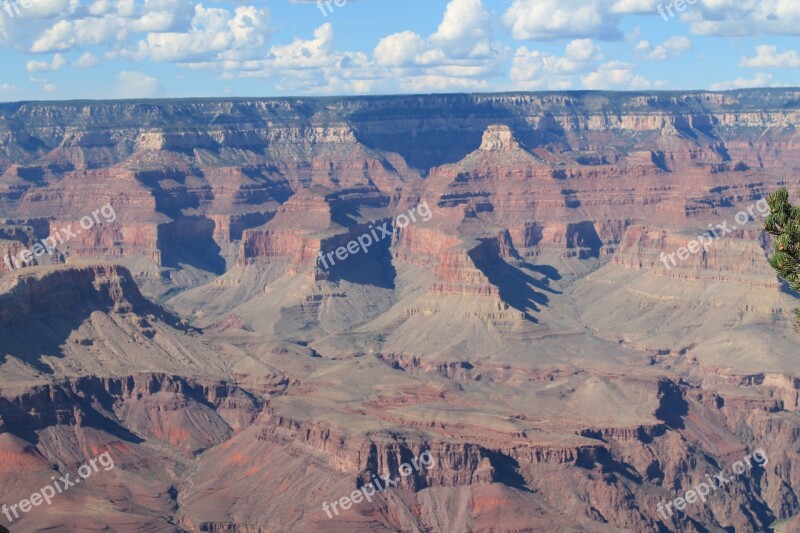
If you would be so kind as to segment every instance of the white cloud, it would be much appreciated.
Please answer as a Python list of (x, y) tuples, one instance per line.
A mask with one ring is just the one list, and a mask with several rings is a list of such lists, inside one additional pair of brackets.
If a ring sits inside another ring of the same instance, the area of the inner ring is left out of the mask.
[[(432, 33), (404, 30), (378, 39), (374, 50), (352, 51), (336, 49), (334, 25), (325, 23), (311, 0), (289, 0), (309, 5), (309, 13), (322, 24), (312, 34), (292, 34), (286, 25), (279, 45), (271, 41), (274, 31), (270, 12), (261, 1), (233, 0), (48, 0), (36, 0), (16, 18), (0, 17), (0, 45), (25, 53), (47, 54), (24, 62), (29, 73), (45, 73), (74, 68), (90, 68), (103, 59), (172, 63), (178, 67), (203, 71), (224, 81), (240, 78), (265, 78), (279, 92), (316, 94), (337, 93), (459, 91), (464, 90), (597, 88), (602, 89), (640, 89), (664, 87), (664, 82), (649, 81), (636, 73), (636, 64), (644, 60), (663, 61), (692, 51), (692, 39), (680, 33), (660, 43), (649, 36), (663, 23), (656, 8), (673, 0), (508, 0), (499, 14), (488, 10), (485, 0), (449, 0), (443, 3), (442, 20)], [(800, 34), (800, 0), (696, 0), (672, 24), (672, 29), (686, 31), (685, 22), (694, 34), (719, 35)], [(800, 68), (800, 50), (782, 49), (767, 44), (757, 47), (754, 56), (741, 58), (740, 68)], [(512, 49), (493, 36), (501, 22), (517, 40), (566, 40), (563, 53), (526, 43), (516, 43)], [(615, 61), (603, 57), (597, 41), (624, 39), (634, 47), (635, 60)], [(767, 74), (747, 75), (715, 86), (731, 88), (774, 83)], [(142, 94), (161, 94), (161, 85), (155, 78), (131, 71)], [(630, 21), (646, 25), (646, 35)], [(630, 14), (646, 15), (633, 21)], [(126, 68), (146, 71), (146, 66)], [(741, 74), (733, 70), (728, 79)]]
[(91, 15), (100, 16), (113, 13), (116, 13), (124, 17), (132, 17), (135, 12), (135, 0), (95, 0), (91, 2), (88, 10)]
[(714, 91), (723, 90), (750, 88), (777, 86), (780, 84), (774, 84), (772, 74), (757, 73), (754, 79), (748, 79), (740, 77), (732, 81), (728, 81), (715, 83), (710, 86), (710, 90)]
[[(625, 15), (640, 14), (656, 17), (658, 8), (672, 5), (671, 0), (513, 0), (510, 7), (504, 12), (503, 20), (516, 40), (555, 40), (565, 38), (589, 38), (613, 40), (622, 38), (620, 23)], [(690, 25), (691, 31), (696, 34), (733, 36), (776, 35), (800, 35), (800, 2), (793, 0), (698, 0), (693, 4), (684, 4), (685, 8), (681, 13), (673, 7), (671, 12)]]
[(279, 68), (294, 69), (304, 69), (318, 67), (328, 67), (334, 65), (339, 57), (335, 53), (333, 25), (326, 23), (315, 30), (314, 39), (310, 40), (295, 39), (291, 44), (272, 47), (270, 53), (272, 66)]
[[(491, 32), (492, 18), (481, 0), (450, 0), (436, 32), (427, 37), (408, 31), (388, 35), (378, 42), (372, 56), (359, 52), (340, 51), (336, 49), (334, 27), (328, 22), (316, 29), (312, 39), (295, 38), (290, 44), (271, 46), (265, 58), (245, 61), (230, 61), (225, 64), (224, 81), (238, 77), (277, 79), (277, 89), (289, 92), (320, 93), (413, 92), (459, 90), (486, 90), (490, 88), (488, 78), (501, 74), (500, 67), (508, 52), (505, 46), (493, 40)], [(216, 68), (212, 61), (186, 65), (195, 68)]]
[(76, 68), (90, 68), (94, 66), (99, 63), (100, 59), (92, 54), (87, 52), (81, 55), (73, 64)]
[(643, 55), (646, 59), (660, 61), (666, 60), (667, 58), (676, 56), (683, 52), (692, 50), (692, 44), (690, 39), (684, 36), (673, 36), (661, 44), (654, 47), (646, 40), (640, 41), (635, 48), (636, 52)]
[[(74, 14), (80, 6), (80, 0), (28, 0), (28, 6), (21, 10), (17, 16), (21, 19), (30, 18), (38, 18), (45, 19), (57, 16), (65, 17)], [(20, 7), (24, 7), (20, 1), (19, 3)]]
[(27, 62), (26, 67), (29, 72), (39, 72), (46, 71), (50, 70), (50, 64), (46, 61), (38, 61), (32, 60)]
[(34, 60), (27, 62), (26, 66), (27, 72), (35, 72), (56, 71), (62, 68), (67, 62), (63, 54), (58, 53), (53, 56), (52, 64), (46, 61)]
[(119, 74), (117, 79), (116, 96), (123, 99), (150, 98), (161, 96), (162, 92), (161, 83), (155, 78), (137, 71), (124, 71)]
[(448, 51), (452, 55), (466, 56), (479, 55), (484, 55), (489, 51), (483, 47), (491, 38), (490, 26), (491, 22), (490, 14), (483, 4), (482, 0), (451, 0), (446, 8), (444, 16), (435, 34), (430, 37), (430, 42)]
[(617, 0), (612, 4), (611, 12), (615, 13), (630, 14), (636, 13), (641, 14), (649, 14), (656, 10), (658, 5), (661, 3), (660, 0)]
[(743, 57), (740, 66), (751, 68), (796, 68), (800, 67), (800, 55), (797, 51), (789, 50), (778, 54), (777, 46), (761, 45), (756, 47), (756, 56), (751, 58)]
[(566, 48), (566, 57), (570, 60), (577, 62), (584, 62), (597, 59), (600, 53), (600, 48), (590, 39), (578, 39), (569, 43)]
[(62, 20), (43, 32), (32, 44), (30, 51), (35, 53), (48, 52), (58, 50), (62, 51), (70, 49), (76, 46), (100, 44), (114, 37), (119, 29), (115, 19), (110, 17), (91, 19), (84, 19), (72, 21)]
[(204, 8), (200, 3), (196, 8), (187, 32), (150, 32), (145, 40), (139, 41), (135, 50), (126, 53), (137, 61), (148, 59), (160, 62), (178, 62), (239, 61), (263, 55), (267, 38), (270, 32), (269, 25), (270, 16), (269, 11), (252, 7), (237, 7), (234, 13), (220, 8)]
[(38, 0), (32, 3), (32, 7), (24, 12), (24, 18), (39, 19), (40, 23), (57, 15), (61, 19), (34, 36), (30, 51), (36, 53), (67, 50), (81, 46), (125, 42), (133, 33), (150, 32), (165, 32), (183, 24), (190, 17), (189, 10), (193, 8), (190, 0), (149, 0), (139, 5), (133, 0), (100, 0), (92, 2), (86, 11), (79, 9), (81, 3), (77, 0)]
[(555, 40), (565, 38), (589, 38), (613, 40), (624, 37), (619, 28), (622, 15), (636, 13), (655, 13), (657, 0), (514, 0), (503, 16), (504, 23), (511, 31), (514, 38), (520, 40)]
[(425, 41), (417, 34), (410, 31), (400, 32), (384, 38), (379, 42), (375, 50), (375, 59), (378, 65), (397, 67), (414, 65), (418, 56), (422, 53), (425, 48)]
[(726, 36), (782, 35), (800, 35), (800, 2), (793, 0), (700, 0), (681, 16), (681, 20), (690, 24), (691, 31), (696, 34)]
[(596, 68), (597, 64), (602, 58), (600, 49), (590, 38), (571, 41), (566, 47), (564, 56), (559, 56), (534, 50), (529, 50), (523, 46), (517, 50), (513, 59), (510, 77), (514, 84), (514, 88), (520, 90), (529, 90), (546, 89), (555, 90), (572, 88), (577, 81), (576, 74), (588, 72)]
[(662, 81), (652, 82), (641, 76), (634, 74), (634, 65), (618, 61), (612, 61), (603, 64), (595, 71), (586, 75), (581, 78), (584, 88), (594, 90), (644, 90), (656, 88), (663, 88), (666, 84)]
[(500, 65), (508, 53), (505, 46), (493, 40), (491, 32), (492, 17), (481, 0), (451, 0), (448, 4), (441, 23), (435, 33), (425, 38), (413, 32), (407, 31), (387, 36), (378, 43), (374, 52), (375, 64), (385, 69), (380, 75), (395, 79), (405, 91), (484, 89), (488, 86), (486, 79), (498, 73)]
[(515, 0), (503, 16), (504, 23), (511, 29), (514, 38), (520, 40), (554, 40), (562, 38), (589, 37), (604, 39), (613, 39), (621, 37), (618, 25), (620, 20), (618, 16), (607, 16), (600, 2), (575, 0)]
[[(326, 23), (315, 30), (313, 40), (297, 39), (286, 45), (273, 46), (269, 50), (266, 59), (240, 62), (231, 61), (227, 64), (228, 70), (222, 78), (226, 80), (238, 77), (247, 78), (268, 78), (277, 80), (276, 85), (279, 89), (289, 92), (340, 93), (344, 92), (363, 93), (372, 91), (381, 80), (378, 71), (367, 55), (359, 52), (343, 52), (335, 50), (333, 25)], [(189, 64), (195, 68), (214, 68), (209, 64)]]

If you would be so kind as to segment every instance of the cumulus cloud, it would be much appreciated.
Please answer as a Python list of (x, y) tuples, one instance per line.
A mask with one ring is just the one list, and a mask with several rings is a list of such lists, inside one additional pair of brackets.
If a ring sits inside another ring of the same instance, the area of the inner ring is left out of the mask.
[(664, 87), (667, 85), (662, 81), (652, 82), (641, 76), (635, 74), (633, 65), (619, 61), (611, 61), (603, 64), (595, 71), (586, 75), (581, 78), (584, 88), (595, 90), (645, 90)]
[(206, 8), (199, 4), (195, 8), (188, 31), (180, 32), (150, 32), (145, 39), (138, 42), (134, 50), (126, 54), (136, 60), (148, 59), (159, 62), (179, 62), (238, 61), (254, 57), (263, 52), (270, 31), (269, 24), (270, 15), (268, 10), (251, 7), (237, 7), (233, 13), (221, 8)]
[(520, 40), (555, 40), (565, 38), (591, 38), (609, 40), (621, 39), (623, 35), (619, 27), (623, 14), (654, 13), (658, 2), (654, 0), (514, 0), (503, 16), (504, 23), (511, 31), (514, 38)]
[[(662, 25), (657, 9), (672, 0), (509, 0), (498, 14), (489, 10), (484, 0), (449, 0), (443, 3), (442, 19), (431, 34), (408, 28), (367, 42), (375, 48), (352, 51), (337, 49), (335, 28), (316, 11), (316, 0), (289, 0), (296, 4), (305, 4), (321, 24), (311, 33), (286, 35), (290, 28), (273, 25), (273, 13), (257, 0), (36, 0), (13, 19), (0, 16), (0, 45), (38, 56), (22, 62), (29, 73), (58, 72), (59, 81), (69, 69), (90, 68), (104, 58), (139, 62), (143, 67), (127, 67), (124, 78), (135, 77), (142, 95), (161, 94), (159, 81), (141, 73), (149, 62), (169, 63), (229, 82), (241, 78), (262, 78), (278, 92), (318, 94), (331, 93), (414, 92), (511, 89), (518, 90), (585, 88), (645, 89), (662, 87), (664, 82), (651, 82), (636, 73), (637, 63), (672, 59), (692, 50), (692, 39), (680, 34), (660, 42), (646, 39), (638, 26), (631, 32), (631, 15), (642, 15), (636, 23)], [(671, 27), (703, 35), (740, 36), (800, 34), (800, 2), (793, 0), (699, 0), (681, 13)], [(742, 57), (740, 68), (800, 68), (800, 53), (765, 44), (756, 48), (754, 57)], [(634, 56), (618, 62), (604, 57), (597, 42), (626, 39), (632, 45), (616, 44), (617, 49), (634, 47)], [(775, 83), (763, 73), (750, 80), (749, 75), (717, 86), (732, 87)], [(519, 41), (562, 41), (567, 43), (562, 52), (550, 45), (508, 41)], [(279, 27), (284, 32), (279, 43), (273, 41)], [(498, 41), (498, 29), (507, 34)]]
[(654, 47), (646, 40), (641, 41), (635, 46), (635, 51), (643, 55), (646, 59), (660, 61), (666, 60), (669, 57), (673, 57), (692, 49), (692, 44), (690, 38), (683, 36), (673, 36), (665, 41), (661, 44)]
[(765, 87), (776, 87), (782, 85), (774, 82), (771, 74), (759, 73), (758, 72), (754, 78), (750, 79), (740, 77), (732, 81), (727, 81), (715, 83), (710, 86), (710, 90), (726, 90), (750, 88)]
[(515, 0), (503, 16), (504, 23), (511, 29), (514, 38), (520, 40), (555, 40), (563, 38), (590, 37), (601, 39), (616, 39), (622, 36), (618, 26), (620, 20), (619, 16), (609, 14), (603, 7), (602, 2), (575, 0)]
[(51, 64), (46, 61), (33, 60), (27, 62), (26, 67), (28, 72), (34, 72), (57, 71), (68, 63), (63, 54), (58, 53), (54, 55)]
[(761, 45), (756, 48), (756, 56), (750, 58), (746, 57), (742, 59), (740, 66), (751, 68), (796, 68), (800, 67), (800, 54), (794, 50), (788, 50), (779, 54), (776, 46), (765, 45)]
[(64, 51), (80, 45), (93, 45), (102, 43), (114, 37), (118, 29), (115, 19), (108, 17), (93, 19), (85, 19), (73, 21), (61, 20), (46, 30), (34, 41), (31, 47), (31, 52), (38, 53), (59, 50)]
[(317, 29), (314, 34), (314, 38), (310, 40), (296, 39), (288, 45), (271, 47), (270, 54), (272, 66), (279, 68), (294, 69), (305, 69), (317, 67), (328, 67), (334, 65), (341, 56), (335, 53), (333, 26), (328, 22)]
[(700, 0), (681, 16), (681, 20), (690, 24), (690, 28), (693, 33), (704, 35), (727, 36), (784, 35), (800, 35), (800, 2), (793, 0)]
[(30, 18), (51, 18), (57, 16), (69, 16), (76, 13), (81, 3), (79, 0), (30, 0), (26, 8), (20, 1), (20, 4), (22, 8), (16, 16), (21, 19)]
[(384, 38), (379, 42), (375, 50), (375, 59), (378, 65), (388, 67), (394, 67), (411, 66), (417, 63), (417, 57), (421, 55), (425, 48), (425, 42), (423, 38), (414, 32), (406, 31), (405, 32), (397, 33)]
[(507, 55), (506, 47), (493, 39), (491, 31), (492, 21), (491, 15), (481, 0), (451, 0), (447, 6), (441, 23), (435, 33), (426, 38), (409, 31), (393, 34), (382, 39), (375, 48), (374, 57), (376, 65), (385, 69), (384, 74), (396, 79), (406, 90), (419, 91), (425, 90), (478, 89), (486, 86), (486, 78), (498, 74), (500, 65)]
[[(409, 30), (386, 36), (378, 42), (371, 56), (361, 52), (339, 51), (335, 45), (335, 32), (332, 24), (326, 23), (316, 29), (312, 39), (295, 38), (290, 44), (271, 46), (264, 59), (232, 63), (223, 79), (239, 77), (276, 79), (276, 85), (280, 90), (317, 93), (414, 92), (459, 90), (481, 90), (490, 88), (487, 78), (500, 73), (500, 66), (507, 54), (506, 47), (495, 41), (491, 34), (492, 18), (481, 0), (452, 0), (447, 4), (442, 20), (435, 33), (425, 37)], [(193, 68), (208, 68), (209, 64), (198, 64)]]
[(79, 0), (42, 0), (32, 3), (32, 7), (22, 14), (23, 19), (40, 19), (47, 22), (57, 14), (60, 20), (37, 32), (30, 47), (31, 52), (38, 53), (56, 51), (65, 51), (79, 46), (120, 43), (126, 41), (132, 34), (146, 32), (165, 32), (180, 26), (187, 18), (187, 14), (193, 7), (190, 0), (151, 0), (140, 4), (132, 0), (100, 0), (91, 2), (87, 9), (82, 9)]
[[(607, 40), (621, 39), (620, 23), (624, 16), (633, 14), (656, 15), (659, 6), (671, 5), (671, 0), (514, 0), (503, 16), (504, 22), (517, 40), (554, 40), (566, 38), (591, 38)], [(687, 3), (683, 12), (672, 11), (688, 24), (694, 34), (727, 36), (782, 35), (800, 35), (800, 2), (793, 0), (698, 0), (692, 5)]]
[[(266, 59), (233, 63), (229, 65), (230, 69), (222, 79), (245, 78), (270, 78), (276, 80), (276, 87), (282, 90), (294, 92), (317, 92), (332, 93), (347, 92), (362, 93), (371, 91), (379, 81), (376, 70), (366, 54), (358, 52), (343, 52), (336, 50), (334, 29), (330, 23), (326, 23), (315, 30), (313, 39), (296, 39), (286, 45), (275, 45), (270, 48)], [(208, 65), (196, 65), (195, 68), (206, 68)]]
[(74, 61), (73, 65), (77, 68), (90, 68), (94, 66), (99, 63), (100, 59), (88, 52), (81, 55), (78, 59)]
[(437, 32), (431, 36), (429, 40), (433, 44), (449, 51), (455, 55), (462, 55), (485, 54), (489, 51), (485, 47), (491, 38), (491, 19), (488, 11), (483, 4), (482, 0), (452, 0), (446, 7), (444, 17), (438, 28)]
[(529, 90), (546, 89), (555, 90), (572, 88), (577, 80), (576, 74), (588, 72), (596, 68), (597, 64), (602, 58), (600, 48), (590, 39), (573, 40), (566, 46), (564, 56), (559, 56), (534, 50), (530, 50), (526, 47), (519, 47), (514, 56), (510, 76), (515, 88), (519, 90)]

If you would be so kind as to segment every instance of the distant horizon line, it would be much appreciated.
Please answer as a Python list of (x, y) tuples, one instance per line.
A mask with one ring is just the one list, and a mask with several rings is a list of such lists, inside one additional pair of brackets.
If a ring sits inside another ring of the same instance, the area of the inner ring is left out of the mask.
[(718, 90), (702, 89), (669, 89), (635, 90), (571, 89), (562, 90), (520, 91), (453, 92), (366, 94), (310, 95), (250, 96), (190, 96), (98, 99), (86, 98), (0, 101), (0, 105), (74, 103), (135, 102), (188, 101), (279, 100), (331, 100), (354, 99), (405, 98), (447, 96), (492, 96), (515, 95), (584, 95), (588, 94), (637, 95), (696, 94), (727, 94), (766, 91), (774, 92), (789, 91), (800, 91), (800, 85), (783, 87), (756, 87)]

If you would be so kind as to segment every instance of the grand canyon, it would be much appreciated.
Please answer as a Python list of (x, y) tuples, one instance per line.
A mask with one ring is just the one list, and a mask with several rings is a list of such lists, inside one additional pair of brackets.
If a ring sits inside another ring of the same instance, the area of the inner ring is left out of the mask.
[[(524, 532), (793, 532), (799, 530), (800, 336), (793, 328), (798, 299), (769, 267), (772, 240), (762, 229), (764, 197), (783, 186), (794, 194), (800, 184), (800, 89), (750, 89), (716, 92), (563, 92), (297, 98), (242, 98), (0, 103), (0, 379), (0, 504), (15, 504), (106, 451), (116, 466), (96, 472), (39, 509), (0, 517), (10, 531), (287, 532)], [(764, 459), (695, 503), (663, 507), (758, 450)], [(384, 474), (400, 481), (366, 501), (324, 510)], [(389, 235), (343, 260), (334, 253), (381, 226)], [(35, 253), (37, 244), (67, 226), (76, 233), (49, 253)], [(401, 467), (424, 454), (432, 465), (400, 476)], [(700, 247), (687, 244), (720, 225), (726, 228)], [(81, 222), (106, 205), (114, 218)], [(401, 215), (424, 208), (429, 215), (401, 222)], [(335, 265), (319, 261), (332, 252)]]

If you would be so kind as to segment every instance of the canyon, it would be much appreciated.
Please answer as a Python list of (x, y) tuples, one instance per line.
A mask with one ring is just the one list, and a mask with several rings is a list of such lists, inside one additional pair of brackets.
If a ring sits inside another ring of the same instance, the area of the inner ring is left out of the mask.
[[(800, 526), (800, 475), (796, 442), (800, 433), (800, 334), (792, 329), (798, 300), (774, 274), (767, 261), (772, 247), (755, 205), (781, 186), (796, 192), (800, 183), (800, 89), (755, 89), (724, 92), (574, 92), (352, 97), (0, 103), (0, 498), (9, 506), (106, 450), (117, 464), (13, 522), (0, 518), (13, 531), (88, 530), (239, 533), (328, 531), (557, 532), (664, 532), (797, 531)], [(703, 502), (664, 516), (656, 508), (759, 449), (769, 458)], [(374, 475), (398, 476), (400, 466), (428, 450), (436, 465), (413, 473), (391, 489), (328, 518), (322, 506), (368, 484)], [(11, 272), (1, 258), (19, 253), (108, 203), (116, 220), (97, 225)], [(318, 259), (386, 223), (392, 236), (325, 269)], [(730, 232), (675, 264), (663, 259), (723, 222)], [(396, 218), (424, 202), (432, 215), (402, 226)]]

